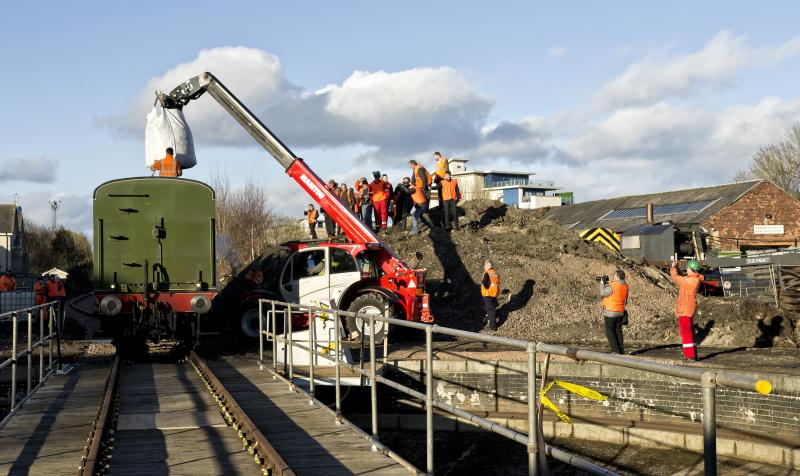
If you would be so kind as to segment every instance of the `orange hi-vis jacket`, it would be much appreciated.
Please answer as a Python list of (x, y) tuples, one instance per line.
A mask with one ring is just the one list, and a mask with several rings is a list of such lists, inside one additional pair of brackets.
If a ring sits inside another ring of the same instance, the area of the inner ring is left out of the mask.
[(307, 222), (308, 224), (312, 224), (316, 223), (318, 216), (318, 210), (315, 209), (307, 211)]
[(434, 174), (442, 180), (444, 180), (445, 174), (448, 169), (448, 159), (442, 156), (436, 161)]
[[(415, 191), (412, 195), (412, 200), (417, 204), (421, 204), (427, 202), (428, 200), (423, 191), (423, 187), (429, 186), (432, 182), (432, 177), (422, 165), (418, 164), (414, 168), (413, 176)], [(420, 172), (425, 172), (427, 178), (424, 183)]]
[(691, 276), (680, 276), (674, 266), (670, 271), (672, 279), (679, 287), (679, 291), (675, 306), (675, 313), (676, 317), (686, 316), (693, 317), (697, 308), (697, 295), (700, 285), (704, 280), (703, 276), (699, 274)]
[(175, 159), (173, 155), (167, 154), (163, 159), (155, 161), (153, 164), (153, 169), (159, 171), (159, 176), (164, 177), (176, 177), (180, 175), (180, 166), (179, 162)]
[(386, 192), (386, 183), (379, 179), (369, 183), (369, 191), (371, 195), (371, 199), (372, 203), (374, 203), (386, 200), (390, 197)]
[(483, 297), (493, 297), (495, 298), (499, 296), (500, 286), (500, 280), (499, 276), (496, 271), (492, 267), (484, 273), (489, 276), (490, 285), (487, 289), (481, 284), (481, 293)]
[(16, 289), (16, 282), (12, 275), (4, 274), (0, 278), (0, 292), (4, 292), (13, 291)]
[(33, 288), (35, 295), (35, 305), (45, 304), (47, 301), (47, 292), (46, 285), (39, 281), (34, 283)]
[(48, 280), (46, 284), (47, 298), (65, 297), (65, 290), (62, 282), (57, 279), (52, 280)]
[(362, 197), (365, 186), (363, 184), (360, 179), (354, 184), (353, 188), (356, 199), (356, 203), (354, 207), (362, 207), (363, 203)]
[(609, 285), (611, 289), (611, 295), (603, 298), (602, 302), (604, 309), (608, 311), (621, 313), (625, 311), (628, 294), (628, 284), (617, 282), (611, 282)]
[(454, 179), (449, 180), (449, 181), (445, 179), (440, 182), (440, 196), (443, 201), (455, 200), (459, 199), (459, 190), (457, 181)]

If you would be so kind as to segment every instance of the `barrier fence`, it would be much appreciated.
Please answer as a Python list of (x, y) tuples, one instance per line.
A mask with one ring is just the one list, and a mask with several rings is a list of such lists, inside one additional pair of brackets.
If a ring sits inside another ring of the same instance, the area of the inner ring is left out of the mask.
[[(545, 455), (594, 474), (611, 475), (616, 473), (544, 442), (541, 425), (538, 418), (538, 394), (536, 388), (536, 363), (537, 353), (565, 356), (575, 360), (599, 362), (699, 382), (702, 390), (704, 454), (704, 475), (717, 475), (716, 430), (716, 387), (721, 386), (756, 392), (765, 395), (773, 391), (770, 382), (734, 372), (659, 363), (617, 354), (611, 354), (563, 346), (483, 334), (439, 326), (406, 321), (373, 314), (368, 315), (272, 300), (259, 300), (259, 366), (264, 369), (264, 339), (272, 342), (272, 366), (269, 370), (275, 378), (285, 381), (292, 389), (307, 394), (312, 402), (328, 408), (315, 398), (315, 356), (335, 363), (335, 410), (330, 410), (337, 421), (352, 427), (370, 441), (375, 449), (383, 452), (417, 474), (421, 472), (396, 453), (380, 443), (378, 429), (377, 383), (381, 383), (424, 402), (426, 413), (426, 472), (430, 475), (434, 474), (433, 431), (433, 409), (437, 408), (480, 427), (527, 446), (529, 475), (546, 474)], [(527, 352), (527, 384), (528, 434), (520, 433), (441, 401), (434, 398), (433, 379), (433, 334), (440, 334), (520, 349)], [(383, 322), (388, 332), (388, 325), (417, 329), (425, 333), (426, 368), (424, 393), (391, 380), (377, 373), (375, 322)], [(371, 387), (371, 435), (341, 417), (341, 367), (347, 368), (369, 379)], [(362, 350), (365, 330), (369, 328), (369, 368), (365, 369), (362, 361), (360, 366), (341, 361), (342, 338), (340, 330), (340, 317), (357, 317), (363, 324), (361, 328)], [(293, 382), (295, 376), (292, 359), (294, 347), (309, 353), (309, 392), (297, 388)], [(309, 339), (298, 341), (291, 336), (291, 314), (296, 311), (307, 313), (309, 321)], [(330, 319), (333, 314), (334, 341), (315, 339), (315, 320)], [(283, 376), (278, 370), (278, 345), (280, 341), (287, 350)], [(264, 329), (264, 304), (269, 306), (266, 316), (270, 317), (270, 329)], [(283, 314), (283, 333), (277, 332), (277, 314)], [(336, 349), (335, 358), (317, 349)]]
[[(0, 363), (0, 371), (11, 366), (9, 410), (0, 423), (1, 430), (20, 408), (43, 384), (56, 369), (54, 366), (60, 365), (60, 359), (53, 356), (53, 340), (56, 339), (57, 351), (60, 344), (58, 340), (60, 326), (57, 318), (60, 307), (58, 301), (0, 314), (0, 322), (12, 322), (10, 357)], [(27, 356), (26, 370), (25, 396), (17, 400), (18, 386), (17, 378), (20, 365), (19, 360)], [(25, 323), (27, 345), (22, 351), (18, 352), (19, 342), (19, 322)], [(39, 349), (38, 380), (33, 386), (33, 361), (35, 349)], [(38, 340), (34, 343), (33, 338), (35, 328), (34, 324), (38, 319)], [(45, 366), (45, 347), (48, 348), (47, 368)]]

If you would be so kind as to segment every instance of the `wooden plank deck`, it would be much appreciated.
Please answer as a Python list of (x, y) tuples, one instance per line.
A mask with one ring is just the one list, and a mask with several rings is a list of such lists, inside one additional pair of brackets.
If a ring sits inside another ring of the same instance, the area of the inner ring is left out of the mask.
[(227, 427), (210, 395), (189, 363), (143, 363), (127, 365), (122, 369), (119, 415), (110, 469), (111, 475), (140, 475), (259, 474), (260, 470), (252, 458), (242, 446), (234, 431)]
[(243, 407), (249, 416), (293, 470), (298, 474), (324, 474), (329, 475), (346, 474), (407, 475), (409, 471), (387, 456), (371, 450), (371, 445), (354, 431), (343, 425), (337, 425), (326, 409), (310, 405), (307, 397), (291, 391), (285, 383), (273, 379), (269, 373), (259, 370), (256, 361), (232, 359), (225, 361), (209, 361), (208, 365)]
[(53, 474), (76, 473), (98, 408), (101, 404), (109, 367), (96, 365), (77, 365), (68, 375), (52, 375), (0, 432), (0, 474)]

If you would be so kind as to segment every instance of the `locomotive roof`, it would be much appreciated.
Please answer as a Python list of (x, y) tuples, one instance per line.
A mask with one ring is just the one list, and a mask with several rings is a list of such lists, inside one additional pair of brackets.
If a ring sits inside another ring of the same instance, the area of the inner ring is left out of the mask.
[(212, 198), (216, 200), (215, 191), (210, 185), (197, 180), (174, 177), (159, 177), (143, 176), (141, 177), (132, 177), (110, 180), (102, 183), (96, 187), (93, 193), (93, 199), (96, 199), (98, 190), (110, 184), (119, 183), (129, 181), (160, 181), (165, 180), (176, 181), (184, 183), (192, 183), (204, 186), (212, 192)]

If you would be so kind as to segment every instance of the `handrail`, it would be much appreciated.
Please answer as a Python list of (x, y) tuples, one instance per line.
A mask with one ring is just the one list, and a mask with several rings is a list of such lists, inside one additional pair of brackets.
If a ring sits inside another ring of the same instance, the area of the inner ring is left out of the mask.
[[(477, 333), (435, 325), (407, 321), (375, 315), (361, 316), (368, 317), (370, 329), (369, 348), (370, 369), (340, 361), (341, 340), (339, 329), (341, 316), (358, 317), (357, 313), (321, 307), (261, 299), (259, 303), (260, 343), (259, 366), (264, 366), (263, 337), (273, 338), (273, 373), (277, 375), (277, 342), (282, 342), (285, 348), (308, 351), (311, 396), (313, 401), (315, 356), (336, 363), (336, 419), (341, 422), (340, 367), (345, 367), (369, 379), (371, 384), (371, 415), (373, 448), (378, 444), (376, 383), (382, 383), (426, 403), (427, 474), (433, 474), (433, 424), (432, 411), (434, 407), (469, 421), (480, 427), (527, 446), (529, 457), (529, 474), (547, 473), (543, 462), (545, 453), (558, 460), (592, 473), (606, 475), (615, 473), (546, 443), (540, 448), (538, 442), (542, 430), (537, 417), (537, 393), (535, 389), (537, 352), (564, 356), (577, 360), (598, 362), (700, 382), (703, 396), (704, 466), (705, 475), (716, 475), (716, 427), (715, 394), (717, 385), (756, 392), (765, 396), (772, 392), (771, 382), (736, 372), (671, 365), (621, 355), (604, 353), (571, 347)], [(527, 435), (517, 432), (433, 398), (432, 337), (435, 333), (523, 349), (528, 353), (528, 400), (529, 426)], [(426, 335), (426, 393), (422, 393), (377, 374), (374, 335), (375, 321), (424, 331)], [(316, 313), (333, 314), (335, 337), (336, 358), (316, 350), (320, 341), (314, 334)], [(305, 346), (293, 339), (290, 327), (292, 309), (309, 312), (309, 346)], [(272, 332), (263, 330), (263, 303), (271, 304)], [(276, 306), (285, 307), (283, 336), (276, 333)], [(288, 351), (288, 380), (293, 389), (292, 351)]]
[[(60, 364), (60, 358), (53, 359), (53, 338), (58, 339), (58, 323), (54, 326), (57, 314), (58, 302), (52, 302), (44, 304), (0, 314), (0, 321), (12, 321), (12, 333), (11, 356), (0, 363), (0, 370), (11, 367), (11, 386), (9, 411), (0, 422), (0, 430), (4, 427), (19, 410), (56, 370), (55, 364)], [(25, 396), (17, 402), (17, 374), (19, 360), (27, 356)], [(27, 322), (27, 344), (24, 350), (18, 352), (19, 321)], [(33, 354), (36, 349), (39, 349), (38, 383), (33, 387)], [(33, 323), (37, 318), (39, 322), (39, 338), (35, 343), (33, 339)], [(46, 369), (44, 363), (44, 349), (47, 344), (49, 351), (48, 365)], [(45, 319), (48, 319), (48, 330), (45, 336)]]

